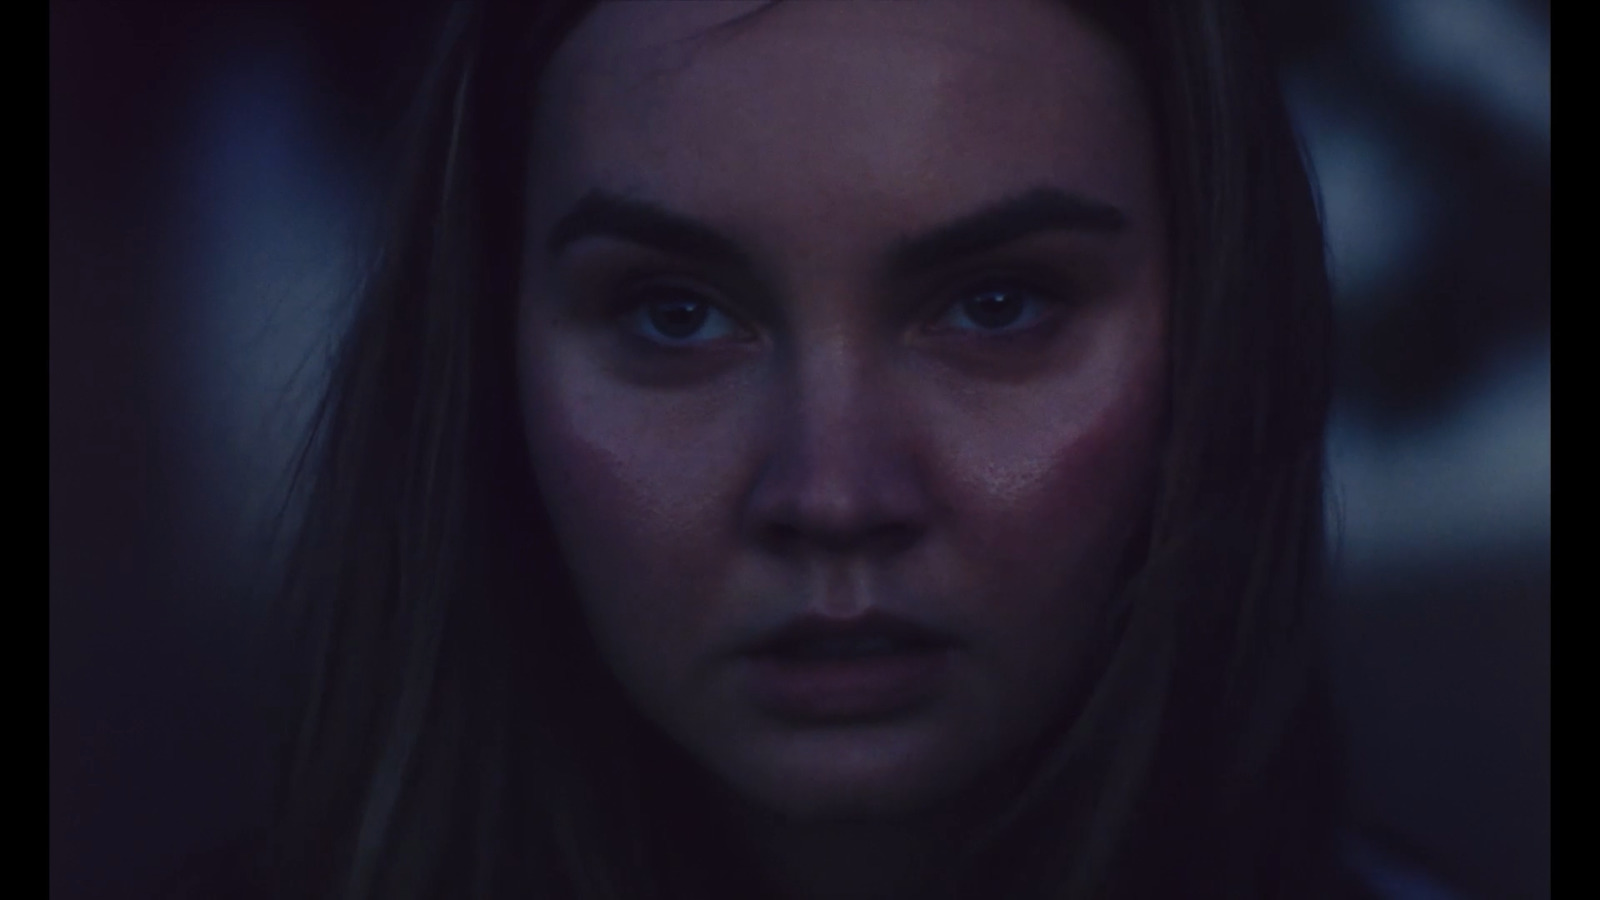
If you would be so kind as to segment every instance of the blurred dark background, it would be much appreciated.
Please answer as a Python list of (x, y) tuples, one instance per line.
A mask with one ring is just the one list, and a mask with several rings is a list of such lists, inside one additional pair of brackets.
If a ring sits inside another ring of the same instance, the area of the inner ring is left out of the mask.
[[(50, 5), (49, 315), (50, 449), (50, 896), (62, 899), (138, 896), (184, 855), (252, 822), (263, 810), (276, 639), (253, 592), (264, 577), (268, 533), (285, 467), (351, 283), (349, 269), (383, 128), (403, 106), (438, 20), (426, 5), (338, 2), (143, 4), (55, 0)], [(1268, 18), (1281, 48), (1289, 94), (1320, 181), (1338, 282), (1343, 347), (1339, 402), (1330, 439), (1339, 576), (1332, 660), (1357, 776), (1354, 804), (1364, 825), (1474, 898), (1536, 898), (1550, 895), (1550, 25), (1548, 0), (1307, 0), (1277, 4)]]

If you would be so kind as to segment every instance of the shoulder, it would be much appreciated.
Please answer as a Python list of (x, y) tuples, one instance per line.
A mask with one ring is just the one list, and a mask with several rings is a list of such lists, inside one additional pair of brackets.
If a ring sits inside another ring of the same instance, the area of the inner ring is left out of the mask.
[(251, 832), (233, 836), (224, 841), (190, 855), (156, 887), (148, 900), (213, 900), (220, 897), (236, 898), (240, 900), (266, 900), (269, 892), (265, 885), (265, 868), (262, 864), (265, 842), (261, 833)]
[(1424, 861), (1425, 857), (1388, 837), (1361, 832), (1344, 832), (1337, 835), (1327, 854), (1320, 855), (1314, 872), (1308, 871), (1295, 876), (1299, 883), (1285, 888), (1281, 896), (1295, 900), (1446, 900), (1472, 900), (1474, 895)]
[(1343, 838), (1341, 851), (1345, 870), (1355, 892), (1347, 895), (1352, 898), (1363, 897), (1372, 900), (1467, 900), (1467, 894), (1449, 881), (1434, 868), (1422, 862), (1418, 854), (1407, 852), (1392, 842), (1366, 833), (1348, 833)]

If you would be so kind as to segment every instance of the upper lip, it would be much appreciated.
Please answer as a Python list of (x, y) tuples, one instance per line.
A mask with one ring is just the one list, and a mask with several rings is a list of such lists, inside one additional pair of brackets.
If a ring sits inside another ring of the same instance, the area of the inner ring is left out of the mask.
[(956, 638), (948, 633), (909, 619), (881, 611), (872, 611), (852, 618), (832, 618), (812, 613), (799, 616), (761, 638), (750, 649), (750, 655), (773, 654), (806, 642), (828, 639), (855, 638), (859, 639), (878, 638), (899, 641), (919, 648), (949, 646), (957, 643)]

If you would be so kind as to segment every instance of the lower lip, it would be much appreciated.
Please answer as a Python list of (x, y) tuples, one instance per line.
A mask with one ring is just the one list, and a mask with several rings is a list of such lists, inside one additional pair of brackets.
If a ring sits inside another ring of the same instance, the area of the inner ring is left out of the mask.
[(756, 704), (781, 718), (821, 722), (884, 718), (908, 711), (933, 694), (945, 676), (952, 650), (944, 648), (849, 659), (797, 661), (770, 656), (747, 657), (750, 689)]

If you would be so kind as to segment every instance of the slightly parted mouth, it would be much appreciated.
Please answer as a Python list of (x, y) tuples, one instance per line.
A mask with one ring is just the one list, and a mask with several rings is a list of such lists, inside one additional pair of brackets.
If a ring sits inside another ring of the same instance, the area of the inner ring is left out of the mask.
[(801, 660), (849, 656), (931, 651), (956, 646), (959, 642), (953, 635), (893, 614), (875, 611), (849, 618), (830, 618), (812, 613), (797, 617), (752, 645), (746, 655)]

